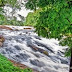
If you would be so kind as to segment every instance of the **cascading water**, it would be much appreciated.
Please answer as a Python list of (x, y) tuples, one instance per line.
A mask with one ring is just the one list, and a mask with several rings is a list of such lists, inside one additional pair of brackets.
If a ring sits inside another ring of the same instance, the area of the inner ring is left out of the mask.
[(0, 53), (4, 55), (5, 56), (10, 59), (21, 63), (28, 66), (28, 67), (32, 68), (41, 72), (68, 72), (69, 68), (69, 58), (64, 57), (64, 53), (67, 47), (63, 47), (59, 45), (59, 41), (58, 41), (54, 39), (48, 39), (40, 37), (35, 33), (34, 34), (34, 30), (33, 28), (31, 29), (23, 29), (26, 27), (22, 26), (17, 27), (19, 26), (8, 26), (10, 27), (14, 29), (14, 30), (17, 29), (18, 29), (18, 31), (14, 31), (6, 30), (4, 29), (0, 30), (0, 35), (3, 35), (5, 37), (5, 41), (3, 45), (4, 46), (0, 48)]

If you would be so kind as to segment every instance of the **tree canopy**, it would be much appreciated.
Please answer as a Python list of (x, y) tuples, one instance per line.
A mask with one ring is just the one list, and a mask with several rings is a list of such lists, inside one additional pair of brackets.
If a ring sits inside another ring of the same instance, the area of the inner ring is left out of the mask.
[[(37, 22), (35, 26), (36, 28), (36, 32), (37, 32), (39, 36), (41, 36), (49, 38), (56, 38), (60, 40), (60, 44), (63, 45), (68, 45), (69, 46), (69, 50), (67, 51), (66, 56), (70, 56), (71, 55), (71, 51), (70, 53), (72, 46), (71, 47), (72, 43), (72, 1), (70, 0), (37, 0), (36, 5), (36, 9), (42, 8), (42, 12), (41, 10), (38, 14), (37, 21), (35, 22)], [(30, 1), (33, 5), (32, 0), (29, 0), (26, 4), (26, 5), (30, 4)], [(30, 6), (29, 7), (28, 9), (31, 9), (36, 10)]]
[[(21, 4), (22, 2), (18, 0), (0, 0), (0, 25), (6, 25), (7, 24), (7, 25), (18, 25), (18, 26), (22, 25), (23, 26), (24, 24), (23, 22), (24, 22), (24, 17), (21, 16), (21, 15), (18, 14), (18, 16), (21, 19), (21, 21), (18, 21), (16, 16), (13, 15), (16, 13), (16, 10), (20, 10), (21, 7)], [(13, 10), (9, 13), (7, 9), (8, 7)], [(6, 13), (8, 12), (9, 14)], [(5, 7), (5, 9), (4, 8)], [(9, 14), (10, 14), (10, 15)]]
[(7, 4), (9, 4), (14, 7), (15, 6), (17, 5), (17, 0), (0, 0), (0, 7), (2, 7), (6, 5)]

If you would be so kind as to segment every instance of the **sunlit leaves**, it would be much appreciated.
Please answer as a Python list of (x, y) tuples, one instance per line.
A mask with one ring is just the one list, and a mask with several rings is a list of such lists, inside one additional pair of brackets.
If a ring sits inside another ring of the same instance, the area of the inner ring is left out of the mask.
[[(42, 9), (42, 11), (38, 13), (39, 17), (38, 16), (36, 27), (35, 25), (36, 29), (36, 33), (37, 32), (39, 36), (41, 36), (49, 38), (58, 38), (59, 40), (63, 39), (60, 44), (64, 45), (68, 45), (71, 49), (72, 41), (72, 1), (68, 0), (38, 0), (37, 7), (41, 7)], [(70, 56), (70, 48), (67, 53), (66, 52), (66, 56), (68, 53)], [(63, 38), (65, 35), (66, 39)]]
[(26, 20), (24, 25), (33, 26), (35, 26), (37, 22), (38, 18), (40, 14), (38, 13), (42, 11), (42, 9), (39, 9), (33, 12), (31, 12), (27, 15)]

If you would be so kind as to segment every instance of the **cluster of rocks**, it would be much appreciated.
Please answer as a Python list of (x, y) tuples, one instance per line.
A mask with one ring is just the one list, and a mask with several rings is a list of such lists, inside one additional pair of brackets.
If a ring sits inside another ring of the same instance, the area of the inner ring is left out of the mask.
[(2, 43), (3, 42), (4, 42), (2, 47), (0, 49), (0, 53), (2, 54), (11, 60), (13, 60), (17, 62), (21, 63), (28, 66), (29, 67), (39, 71), (40, 72), (68, 72), (69, 66), (69, 58), (64, 57), (64, 52), (66, 48), (61, 46), (59, 46), (59, 45), (56, 41), (56, 39), (54, 43), (53, 39), (51, 42), (51, 40), (40, 37), (35, 33), (34, 34), (34, 29), (27, 27), (23, 27), (22, 25), (21, 29), (22, 28), (21, 30), (20, 27), (15, 26), (14, 26), (9, 27), (14, 30), (7, 30), (9, 29), (5, 30), (1, 30), (0, 33), (0, 35), (5, 36), (2, 38), (1, 36), (1, 39), (3, 39)]

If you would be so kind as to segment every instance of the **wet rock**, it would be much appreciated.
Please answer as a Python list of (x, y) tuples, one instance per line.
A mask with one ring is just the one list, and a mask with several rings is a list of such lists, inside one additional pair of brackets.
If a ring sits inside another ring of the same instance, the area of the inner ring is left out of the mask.
[(4, 43), (3, 46), (3, 47), (7, 47), (8, 45), (8, 43)]
[(15, 29), (15, 31), (20, 31), (17, 29)]
[(65, 59), (60, 58), (62, 64), (68, 64), (68, 61), (64, 60)]
[(22, 33), (18, 34), (21, 35), (22, 35)]
[(6, 52), (4, 51), (1, 52), (2, 54), (6, 54)]
[(41, 71), (39, 72), (56, 72), (58, 71), (50, 70), (43, 70)]
[(46, 65), (42, 62), (36, 59), (34, 60), (30, 60), (30, 63), (36, 66), (41, 67), (45, 66)]
[(57, 71), (60, 67), (61, 66), (54, 66), (54, 67)]
[(51, 68), (46, 68), (40, 72), (59, 72), (55, 70), (54, 70)]
[(59, 58), (56, 56), (49, 56), (53, 62), (58, 63), (60, 63), (61, 62)]
[(63, 64), (68, 64), (69, 60), (67, 58), (59, 56), (54, 56), (50, 58), (54, 58), (51, 60), (55, 59), (53, 60), (59, 61)]
[(25, 40), (25, 38), (22, 38), (20, 39)]
[(20, 53), (20, 56), (24, 58), (26, 61), (30, 56), (26, 54)]
[(68, 62), (66, 58), (65, 57), (57, 56), (50, 56), (51, 60), (55, 62), (56, 63), (68, 64)]
[(36, 57), (40, 58), (40, 55), (38, 54), (33, 53)]
[(20, 43), (22, 43), (22, 40), (20, 39), (15, 40)]
[(39, 52), (44, 54), (48, 56), (49, 55), (47, 51), (39, 48), (38, 49)]
[(20, 55), (16, 55), (16, 57), (20, 58)]
[(20, 59), (18, 60), (22, 59), (20, 60), (26, 61), (27, 61), (27, 60), (30, 56), (29, 55), (20, 53), (20, 54), (15, 56), (18, 58)]
[(5, 48), (6, 52), (10, 51), (8, 52), (13, 53), (12, 49), (10, 48)]
[(17, 45), (13, 46), (18, 50), (21, 50), (21, 48)]
[(47, 51), (43, 51), (43, 55), (44, 54), (48, 56), (49, 55)]
[(37, 51), (38, 51), (38, 48), (32, 44), (27, 44), (28, 46), (32, 48), (32, 50)]
[(40, 48), (39, 48), (32, 44), (27, 45), (30, 47), (35, 51), (39, 51), (39, 52), (44, 54), (48, 56), (49, 55), (48, 52)]
[(63, 57), (64, 55), (64, 53), (60, 51), (58, 51), (57, 54), (58, 55)]
[[(28, 43), (31, 42), (29, 43), (33, 43), (31, 41), (32, 38), (28, 36), (28, 38), (26, 35), (26, 37)], [(29, 42), (28, 42), (28, 41), (29, 41)]]
[(50, 46), (50, 48), (43, 44), (37, 41), (34, 42), (39, 46), (44, 47), (50, 51), (50, 52), (54, 53), (54, 52)]
[(42, 39), (38, 36), (33, 36), (37, 39), (40, 40)]

